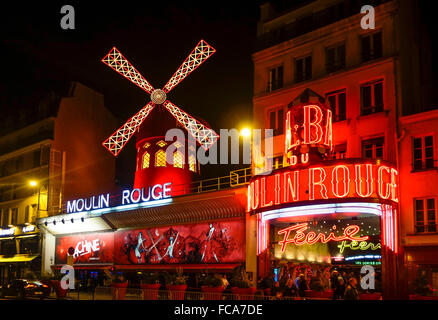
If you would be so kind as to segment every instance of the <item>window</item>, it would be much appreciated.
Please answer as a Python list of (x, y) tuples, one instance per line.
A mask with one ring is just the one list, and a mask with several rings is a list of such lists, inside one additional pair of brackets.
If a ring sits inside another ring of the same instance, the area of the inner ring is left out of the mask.
[(19, 249), (20, 254), (32, 254), (39, 253), (39, 236), (31, 236), (33, 237), (25, 238), (21, 238), (19, 241)]
[(362, 153), (364, 158), (371, 159), (383, 159), (384, 147), (384, 139), (382, 136), (381, 138), (371, 139), (362, 141)]
[(1, 241), (0, 250), (0, 254), (3, 255), (11, 256), (17, 254), (17, 250), (16, 241), (15, 239), (4, 239)]
[(334, 122), (346, 120), (346, 90), (345, 89), (341, 90), (340, 90), (329, 93), (326, 96), (327, 101), (328, 101), (331, 108), (332, 113)]
[(173, 155), (173, 161), (174, 167), (179, 168), (183, 168), (184, 164), (184, 158), (183, 154), (179, 151), (175, 151)]
[(431, 136), (417, 137), (413, 138), (413, 169), (415, 170), (430, 169), (435, 167), (434, 153), (433, 146), (433, 136), (429, 135)]
[(268, 77), (268, 92), (272, 92), (272, 91), (283, 87), (283, 66), (278, 66), (280, 67), (273, 68), (269, 70)]
[(191, 155), (189, 157), (189, 170), (195, 172), (196, 172), (196, 160), (195, 156)]
[(3, 209), (2, 222), (1, 221), (2, 226), (8, 226), (9, 224), (9, 209)]
[(435, 198), (428, 198), (426, 199), (414, 199), (415, 223), (415, 233), (432, 232), (437, 232), (436, 225), (436, 203)]
[(274, 136), (283, 134), (284, 132), (284, 117), (283, 108), (277, 108), (279, 109), (272, 110), (268, 112), (268, 120), (269, 122), (268, 129), (273, 129), (274, 133), (273, 131)]
[(33, 167), (38, 167), (40, 166), (41, 156), (41, 151), (40, 149), (33, 151)]
[(163, 147), (167, 145), (167, 143), (162, 140), (161, 139), (158, 143), (157, 141), (157, 145), (162, 148)]
[(29, 205), (25, 207), (25, 210), (24, 223), (29, 222), (30, 222), (30, 207)]
[(379, 32), (371, 35), (364, 36), (361, 38), (362, 50), (362, 62), (370, 61), (370, 60), (382, 57), (382, 34), (383, 33)]
[(331, 73), (344, 68), (345, 66), (345, 44), (344, 44), (333, 47), (327, 48), (326, 51), (326, 67), (327, 73)]
[(336, 145), (333, 150), (333, 159), (345, 159), (346, 157), (346, 151), (347, 145), (345, 144), (339, 144), (341, 145)]
[(165, 167), (166, 165), (166, 154), (164, 150), (158, 150), (155, 155), (155, 167)]
[(383, 80), (379, 80), (374, 82), (365, 84), (361, 86), (361, 103), (362, 115), (366, 115), (383, 111), (384, 107), (383, 100)]
[(33, 204), (31, 205), (32, 207), (32, 213), (30, 215), (30, 219), (32, 219), (28, 222), (35, 223), (35, 221), (38, 217), (38, 215), (37, 204)]
[(143, 155), (142, 164), (142, 169), (149, 168), (150, 159), (150, 155), (149, 152), (145, 152)]
[(18, 221), (18, 208), (12, 208), (11, 211), (11, 225), (16, 225)]
[(307, 56), (307, 57), (295, 60), (295, 82), (299, 82), (311, 79), (312, 77), (312, 58), (311, 56)]

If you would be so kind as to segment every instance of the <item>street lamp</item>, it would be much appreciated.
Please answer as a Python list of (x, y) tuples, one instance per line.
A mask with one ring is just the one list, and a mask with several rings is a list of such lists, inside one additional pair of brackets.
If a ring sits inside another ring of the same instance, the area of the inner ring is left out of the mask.
[(244, 128), (240, 130), (240, 135), (244, 137), (250, 137), (251, 135), (251, 129), (247, 127), (244, 127)]
[(31, 180), (30, 179), (29, 184), (31, 187), (36, 187), (38, 184), (39, 183), (35, 180)]

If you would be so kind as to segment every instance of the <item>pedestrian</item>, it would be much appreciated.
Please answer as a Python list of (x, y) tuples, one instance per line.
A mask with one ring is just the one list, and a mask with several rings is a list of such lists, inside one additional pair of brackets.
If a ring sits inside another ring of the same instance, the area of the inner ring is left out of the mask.
[(298, 283), (298, 293), (300, 297), (305, 297), (305, 291), (308, 290), (307, 280), (304, 274), (301, 273), (299, 276)]
[(230, 284), (229, 283), (227, 279), (227, 277), (225, 274), (221, 277), (222, 285), (225, 288), (223, 289), (227, 289)]
[(287, 282), (283, 291), (283, 297), (295, 297), (297, 294), (297, 289), (294, 283), (293, 279), (289, 279)]
[(345, 291), (344, 295), (344, 299), (347, 300), (358, 300), (359, 294), (357, 287), (357, 282), (356, 278), (352, 277), (349, 279), (349, 283)]
[(344, 293), (346, 289), (345, 281), (344, 281), (343, 277), (339, 275), (337, 280), (336, 283), (336, 287), (334, 288), (333, 297), (334, 300), (341, 299), (345, 298), (344, 297)]

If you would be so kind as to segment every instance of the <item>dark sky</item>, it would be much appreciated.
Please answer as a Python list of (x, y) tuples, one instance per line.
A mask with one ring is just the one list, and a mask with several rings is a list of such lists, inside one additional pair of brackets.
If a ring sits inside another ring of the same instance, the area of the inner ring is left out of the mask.
[(251, 53), (254, 47), (259, 8), (257, 3), (242, 2), (239, 6), (238, 1), (203, 2), (180, 1), (173, 4), (166, 1), (110, 2), (89, 1), (69, 2), (76, 10), (76, 30), (62, 30), (60, 24), (62, 3), (54, 4), (41, 1), (30, 5), (16, 4), (2, 12), (2, 41), (10, 53), (8, 61), (9, 76), (1, 80), (24, 91), (29, 91), (31, 85), (24, 87), (26, 82), (54, 77), (73, 78), (105, 94), (106, 104), (118, 117), (127, 118), (139, 109), (149, 98), (146, 93), (104, 65), (100, 60), (113, 46), (117, 47), (155, 88), (162, 87), (202, 37), (218, 51), (198, 69), (176, 87), (169, 96), (173, 102), (195, 116), (204, 118), (214, 126), (223, 127), (235, 127), (240, 119), (251, 118), (252, 74)]
[(173, 3), (166, 1), (138, 1), (134, 2), (120, 1), (83, 1), (67, 2), (75, 8), (75, 30), (64, 30), (59, 26), (62, 15), (59, 10), (66, 2), (49, 2), (39, 1), (32, 4), (17, 2), (4, 8), (1, 14), (0, 31), (3, 60), (2, 75), (0, 82), (1, 109), (4, 115), (13, 112), (18, 108), (27, 108), (30, 100), (25, 99), (40, 89), (59, 80), (77, 80), (104, 94), (106, 106), (123, 122), (139, 110), (149, 99), (149, 95), (101, 62), (102, 57), (115, 45), (122, 53), (155, 88), (162, 88), (200, 39), (204, 39), (218, 51), (167, 95), (171, 101), (193, 116), (205, 119), (214, 129), (239, 127), (252, 118), (252, 97), (253, 67), (250, 54), (254, 51), (260, 1), (180, 1)]

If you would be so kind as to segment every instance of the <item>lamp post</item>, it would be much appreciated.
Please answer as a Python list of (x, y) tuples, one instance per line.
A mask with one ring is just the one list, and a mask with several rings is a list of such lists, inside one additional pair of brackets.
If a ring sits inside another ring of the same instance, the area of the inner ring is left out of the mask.
[(40, 190), (39, 183), (37, 180), (31, 179), (33, 180), (29, 180), (28, 185), (33, 188), (37, 188), (38, 186), (37, 201), (37, 217), (35, 218), (39, 218), (40, 202)]

